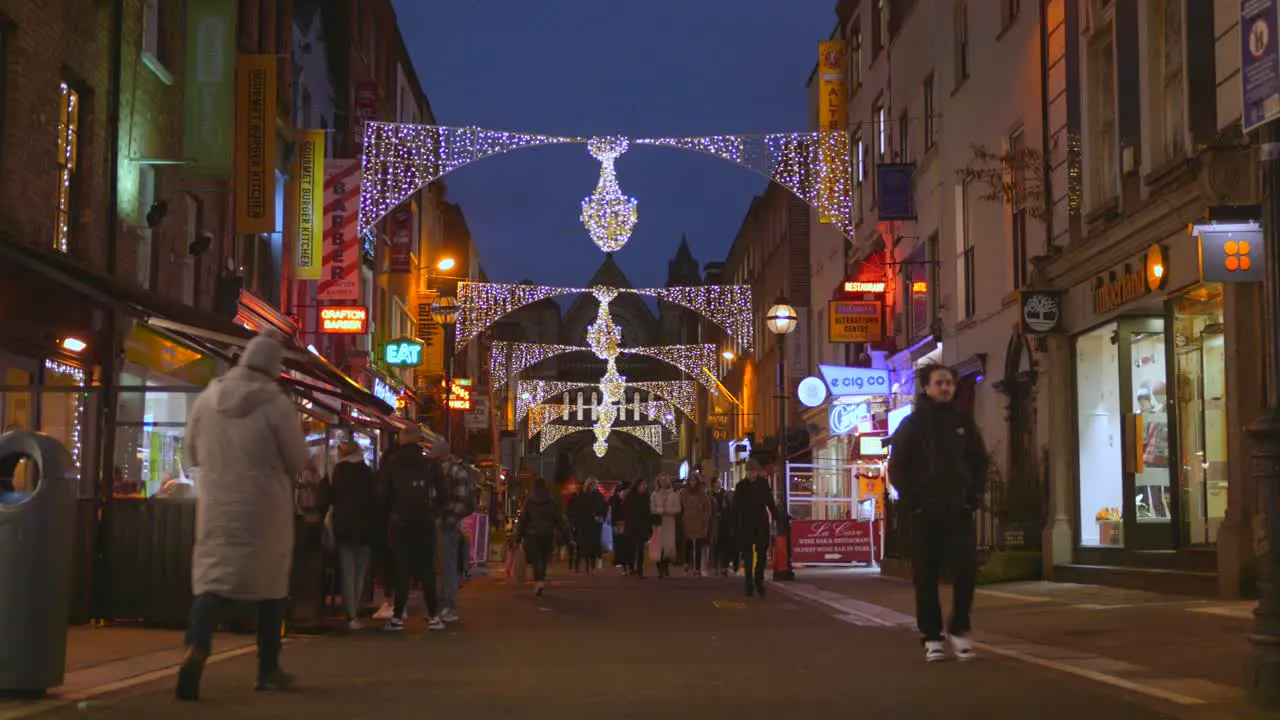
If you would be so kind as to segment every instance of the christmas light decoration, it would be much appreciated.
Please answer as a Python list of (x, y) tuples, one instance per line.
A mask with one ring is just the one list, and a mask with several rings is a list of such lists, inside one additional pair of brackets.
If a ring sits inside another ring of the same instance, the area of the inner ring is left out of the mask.
[[(383, 217), (422, 188), (455, 169), (490, 156), (526, 147), (585, 142), (594, 156), (599, 151), (615, 159), (632, 144), (683, 149), (715, 156), (763, 175), (785, 187), (827, 217), (849, 237), (853, 237), (851, 187), (849, 168), (849, 132), (841, 130), (761, 135), (728, 135), (704, 137), (627, 139), (615, 137), (593, 139), (443, 126), (367, 122), (362, 163), (361, 204), (358, 232), (362, 235)], [(595, 238), (597, 234), (608, 243), (625, 243), (635, 223), (635, 200), (621, 195), (612, 162), (601, 158), (603, 172), (596, 193), (583, 204), (583, 221), (601, 248), (608, 246)]]
[(677, 408), (691, 419), (695, 417), (696, 393), (696, 384), (692, 381), (683, 380), (679, 381), (645, 381), (629, 383), (633, 387), (660, 396), (668, 400)]
[(601, 359), (611, 359), (617, 357), (622, 338), (620, 328), (613, 322), (610, 311), (610, 303), (618, 294), (617, 289), (601, 287), (592, 289), (592, 293), (599, 302), (597, 318), (587, 329), (587, 338), (588, 344), (594, 354)]
[[(515, 413), (515, 422), (524, 421), (532, 407), (541, 404), (549, 398), (556, 397), (585, 387), (598, 385), (598, 381), (583, 380), (579, 381), (521, 380), (517, 383)], [(655, 395), (671, 402), (675, 408), (691, 418), (695, 417), (696, 385), (693, 381), (680, 380), (678, 381), (652, 381), (628, 382), (626, 387)]]
[(578, 138), (488, 130), (474, 127), (458, 127), (372, 122), (365, 122), (364, 150), (362, 160), (361, 203), (358, 232), (362, 234), (393, 209), (425, 186), (457, 168), (490, 156), (522, 148), (545, 145), (586, 142), (585, 138)]
[(651, 138), (634, 140), (634, 144), (678, 148), (708, 154), (737, 164), (760, 174), (785, 187), (833, 222), (848, 238), (853, 238), (852, 189), (849, 174), (849, 132), (842, 130), (802, 133), (787, 133), (763, 135), (730, 135), (684, 138)]
[(640, 426), (629, 426), (616, 428), (617, 431), (630, 434), (638, 438), (660, 453), (662, 452), (662, 427), (659, 425), (644, 425)]
[(652, 400), (639, 404), (639, 410), (651, 420), (656, 420), (673, 434), (678, 434), (679, 429), (676, 420), (674, 406), (669, 401), (659, 400)]
[(460, 282), (458, 292), (459, 311), (456, 328), (456, 347), (460, 350), (476, 336), (503, 316), (529, 304), (558, 296), (590, 292), (594, 295), (608, 290), (616, 294), (626, 292), (652, 297), (690, 309), (704, 316), (732, 335), (744, 351), (754, 348), (754, 319), (751, 288), (746, 285), (687, 286), (664, 288), (565, 288), (519, 284)]
[(592, 445), (592, 448), (597, 457), (602, 458), (607, 454), (608, 446), (607, 442), (598, 440)]
[(527, 426), (528, 437), (531, 438), (535, 436), (549, 423), (575, 409), (573, 406), (561, 404), (544, 404), (532, 406), (529, 411)]
[[(590, 348), (586, 347), (520, 342), (500, 341), (492, 344), (490, 363), (490, 378), (495, 388), (508, 383), (513, 375), (547, 359), (572, 352), (589, 352)], [(718, 395), (713, 378), (708, 378), (703, 369), (715, 375), (719, 356), (716, 346), (709, 344), (695, 345), (650, 346), (634, 348), (621, 348), (619, 353), (648, 356), (674, 366), (686, 373), (692, 375), (714, 395)]]
[(540, 435), (539, 448), (539, 452), (543, 453), (551, 446), (563, 438), (578, 432), (586, 431), (591, 428), (558, 424), (550, 424), (544, 427)]
[(80, 389), (74, 392), (75, 403), (68, 421), (70, 436), (69, 441), (75, 469), (80, 471), (82, 459), (82, 421), (84, 416), (86, 393), (82, 390), (85, 384), (86, 374), (84, 370), (75, 366), (55, 360), (47, 359), (43, 363), (46, 371), (67, 376), (73, 379)]
[(605, 252), (614, 252), (622, 248), (629, 239), (638, 219), (636, 199), (622, 194), (616, 177), (615, 162), (629, 147), (629, 140), (619, 137), (598, 137), (590, 139), (588, 147), (590, 154), (601, 163), (600, 177), (594, 192), (583, 200), (580, 220), (597, 246)]

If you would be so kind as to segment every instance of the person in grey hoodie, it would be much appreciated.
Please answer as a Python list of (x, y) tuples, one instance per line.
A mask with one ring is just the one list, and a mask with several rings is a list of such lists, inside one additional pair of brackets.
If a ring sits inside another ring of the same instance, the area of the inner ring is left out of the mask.
[(196, 530), (192, 564), (193, 603), (186, 638), (187, 653), (178, 676), (176, 694), (180, 700), (198, 700), (202, 672), (211, 649), (212, 634), (222, 609), (231, 601), (256, 602), (259, 661), (256, 690), (277, 690), (291, 685), (294, 679), (280, 668), (281, 628), (285, 612), (294, 547), (295, 479), (311, 465), (298, 411), (279, 385), (283, 349), (280, 334), (269, 330), (250, 341), (235, 367), (212, 383), (195, 401), (187, 422), (184, 447), (186, 466), (199, 469), (196, 493)]
[(565, 518), (558, 503), (547, 487), (545, 478), (537, 477), (533, 479), (532, 489), (522, 508), (516, 535), (516, 542), (523, 545), (527, 561), (532, 568), (536, 594), (542, 597), (546, 580), (547, 568), (552, 552), (556, 535), (566, 528)]

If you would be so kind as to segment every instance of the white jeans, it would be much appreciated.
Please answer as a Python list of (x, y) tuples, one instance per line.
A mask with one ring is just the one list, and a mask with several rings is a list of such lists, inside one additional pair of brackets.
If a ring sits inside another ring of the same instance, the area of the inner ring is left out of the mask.
[(357, 617), (363, 592), (365, 579), (369, 569), (371, 550), (369, 545), (354, 545), (340, 544), (338, 550), (343, 597), (347, 612), (348, 619), (353, 619)]

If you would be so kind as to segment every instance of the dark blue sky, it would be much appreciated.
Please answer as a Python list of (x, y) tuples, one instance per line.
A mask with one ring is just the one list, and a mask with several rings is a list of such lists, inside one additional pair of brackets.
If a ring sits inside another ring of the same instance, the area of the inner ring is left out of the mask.
[[(565, 135), (688, 136), (809, 130), (805, 82), (816, 61), (817, 46), (833, 25), (835, 0), (393, 0), (408, 48), (439, 123)], [(579, 222), (580, 204), (598, 181), (599, 166), (582, 145), (519, 150), (469, 165), (445, 177), (449, 198), (463, 206), (485, 269), (493, 281), (528, 280), (547, 285), (583, 285), (604, 258)], [(765, 178), (715, 158), (675, 150), (634, 147), (616, 163), (622, 191), (638, 199), (639, 221), (630, 242), (616, 257), (635, 286), (660, 285), (683, 232), (699, 262), (723, 260), (753, 195), (764, 189)]]

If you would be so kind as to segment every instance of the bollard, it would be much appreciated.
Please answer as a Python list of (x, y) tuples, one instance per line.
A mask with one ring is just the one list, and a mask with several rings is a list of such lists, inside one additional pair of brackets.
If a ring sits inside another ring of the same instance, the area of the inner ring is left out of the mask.
[[(15, 696), (39, 696), (64, 682), (74, 540), (78, 475), (71, 453), (52, 436), (21, 430), (0, 435), (0, 694)], [(31, 492), (17, 492), (13, 479), (20, 460), (29, 459), (35, 466), (38, 482)]]

